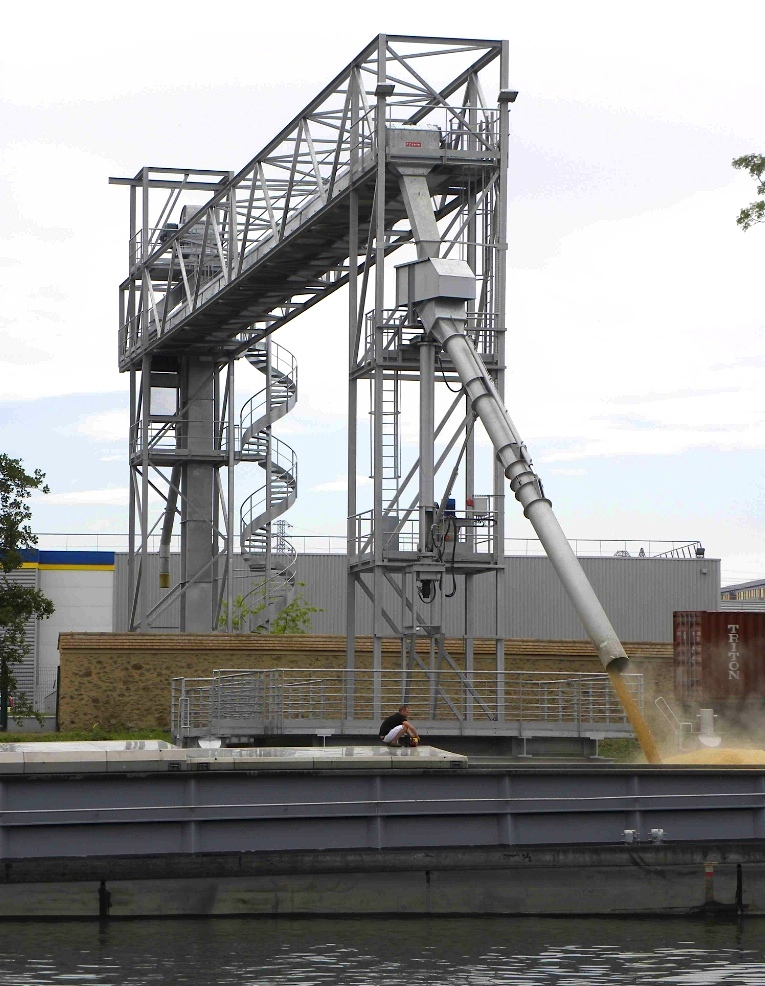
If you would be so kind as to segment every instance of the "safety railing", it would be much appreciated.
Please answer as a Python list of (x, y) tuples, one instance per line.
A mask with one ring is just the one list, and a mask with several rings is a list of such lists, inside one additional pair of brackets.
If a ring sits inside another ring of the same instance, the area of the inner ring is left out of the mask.
[[(148, 448), (151, 453), (186, 454), (192, 445), (196, 453), (227, 453), (228, 447), (229, 425), (216, 422), (191, 420), (181, 415), (155, 415), (148, 421)], [(248, 425), (233, 426), (233, 437), (237, 460), (262, 462), (270, 455), (277, 482), (282, 477), (295, 477), (297, 472), (297, 460), (293, 449), (272, 434), (270, 439), (265, 432), (251, 435), (245, 440), (241, 437), (247, 434)], [(142, 451), (144, 443), (144, 419), (138, 419), (129, 429), (131, 454)]]
[(38, 669), (35, 678), (33, 703), (35, 711), (48, 715), (54, 715), (56, 711), (58, 682), (58, 667)]
[[(147, 221), (155, 227), (135, 236), (130, 246), (131, 280), (129, 291), (144, 298), (146, 308), (154, 304), (168, 330), (178, 326), (250, 267), (261, 262), (271, 250), (285, 242), (294, 231), (345, 193), (357, 176), (370, 173), (376, 164), (379, 105), (385, 105), (385, 122), (431, 128), (439, 133), (436, 149), (439, 157), (495, 161), (499, 156), (500, 112), (496, 106), (485, 106), (480, 86), (475, 87), (471, 105), (460, 105), (458, 92), (468, 78), (480, 76), (502, 49), (496, 41), (457, 43), (418, 38), (415, 55), (407, 54), (407, 40), (390, 36), (383, 52), (374, 44), (366, 48), (259, 155), (228, 181), (223, 181), (206, 204), (186, 219), (181, 198), (162, 214)], [(346, 276), (341, 265), (333, 259), (312, 280), (311, 294), (323, 278), (330, 290)], [(122, 362), (135, 358), (147, 341), (142, 333), (123, 332)], [(395, 91), (379, 104), (377, 84), (381, 71), (388, 72)], [(267, 311), (259, 319), (265, 327), (279, 317)], [(176, 178), (181, 185), (187, 178), (181, 171)], [(445, 85), (454, 100), (442, 95)], [(148, 272), (151, 278), (151, 288), (143, 275)]]
[[(375, 720), (376, 708), (390, 709), (407, 702), (412, 720), (575, 724), (594, 728), (627, 723), (626, 713), (606, 674), (497, 671), (478, 671), (468, 675), (462, 671), (426, 668), (416, 665), (405, 672), (400, 670), (276, 669), (263, 671), (221, 670), (208, 679), (174, 679), (172, 693), (172, 718), (174, 735), (183, 736), (195, 731), (235, 732), (237, 722), (257, 731), (278, 732), (299, 721)], [(623, 676), (640, 709), (644, 706), (643, 675), (629, 674)]]
[(654, 703), (657, 709), (674, 733), (679, 751), (683, 749), (684, 741), (685, 737), (692, 736), (694, 729), (693, 723), (689, 721), (681, 721), (672, 708), (663, 696), (658, 696)]
[(140, 229), (129, 239), (129, 253), (131, 269), (139, 263), (177, 231), (179, 227), (178, 223), (167, 223), (158, 227), (149, 227), (144, 234), (144, 229)]
[[(569, 538), (569, 543), (578, 557), (613, 557), (639, 559), (696, 559), (699, 555), (684, 550), (689, 546), (688, 542), (651, 539), (595, 539)], [(544, 555), (546, 551), (539, 540), (532, 538), (505, 538), (505, 555), (510, 556), (537, 556)], [(700, 546), (700, 542), (691, 542), (691, 544)]]
[[(427, 123), (440, 131), (440, 147), (447, 151), (469, 151), (473, 153), (482, 149), (493, 151), (499, 147), (499, 110), (495, 108), (467, 108), (463, 105), (446, 105), (442, 104), (428, 114)], [(386, 106), (386, 119), (389, 124), (407, 124), (411, 118), (411, 104), (401, 105), (393, 101)]]
[(259, 427), (272, 423), (294, 406), (297, 394), (297, 363), (293, 354), (284, 347), (272, 341), (267, 352), (265, 342), (254, 346), (245, 353), (246, 360), (269, 378), (268, 383), (244, 404), (240, 413), (240, 426), (242, 436), (247, 436)]
[[(228, 449), (228, 426), (208, 419), (202, 421), (190, 419), (182, 415), (156, 415), (149, 418), (147, 431), (148, 435), (147, 447), (151, 453), (171, 454), (175, 452), (185, 455), (192, 446), (196, 453), (225, 453)], [(130, 428), (130, 449), (133, 454), (143, 451), (144, 443), (144, 419), (138, 419)], [(234, 438), (235, 448), (239, 448), (240, 428), (234, 425)]]
[[(273, 435), (269, 437), (253, 438), (248, 445), (248, 449), (254, 457), (270, 460), (272, 472), (272, 483), (271, 498), (286, 499), (295, 487), (297, 479), (297, 458), (293, 449)], [(241, 509), (242, 549), (246, 550), (246, 539), (255, 527), (259, 526), (261, 514), (269, 509), (268, 492), (267, 487), (265, 483), (243, 502)]]
[[(38, 534), (38, 547), (42, 550), (95, 550), (127, 552), (129, 536), (121, 532), (108, 533), (43, 532)], [(592, 557), (614, 557), (620, 546), (627, 545), (630, 557), (657, 557), (649, 553), (648, 549), (674, 543), (662, 541), (628, 541), (585, 539), (568, 539), (577, 556)], [(323, 553), (342, 554), (346, 552), (347, 536), (340, 534), (300, 534), (290, 533), (290, 539), (300, 553)], [(540, 542), (535, 539), (505, 538), (505, 553), (507, 557), (530, 556), (543, 556), (545, 552)], [(149, 538), (149, 550), (156, 551), (159, 547), (159, 534)], [(179, 550), (180, 537), (174, 534), (172, 542), (174, 551)], [(641, 546), (645, 556), (638, 555)]]
[(296, 586), (295, 571), (297, 552), (282, 531), (274, 531), (274, 523), (295, 501), (297, 494), (297, 458), (294, 450), (273, 434), (272, 425), (293, 408), (297, 397), (297, 366), (293, 354), (272, 341), (256, 342), (245, 354), (249, 363), (266, 377), (265, 386), (242, 409), (240, 421), (241, 459), (258, 463), (265, 472), (262, 484), (242, 503), (240, 511), (240, 547), (254, 580), (254, 585), (241, 600), (236, 629), (245, 632), (271, 628), (272, 623), (294, 598)]
[[(473, 553), (492, 554), (495, 548), (495, 534), (497, 514), (494, 510), (479, 510), (469, 508), (462, 512), (448, 511), (431, 529), (433, 548), (447, 563)], [(419, 512), (416, 508), (386, 510), (382, 518), (383, 544), (383, 556), (396, 552), (418, 552), (420, 532)], [(353, 516), (353, 537), (348, 551), (353, 560), (360, 561), (374, 553), (375, 522), (374, 511), (368, 510)], [(489, 503), (492, 498), (484, 497)]]
[[(381, 350), (378, 358), (381, 363), (395, 363), (418, 359), (418, 346), (424, 337), (425, 329), (419, 320), (411, 320), (405, 308), (383, 310), (381, 314), (382, 321), (379, 327), (374, 311), (368, 312), (365, 319), (365, 352), (362, 362), (370, 362), (374, 359), (376, 330), (378, 326), (382, 334)], [(495, 313), (468, 313), (465, 331), (484, 362), (490, 365), (496, 361), (498, 320)]]
[(705, 555), (705, 550), (701, 542), (697, 541), (674, 546), (671, 548), (656, 554), (652, 557), (671, 558), (703, 558)]
[[(18, 715), (20, 709), (30, 707), (36, 713), (47, 715), (55, 715), (57, 694), (57, 668), (46, 668), (35, 671), (34, 667), (29, 664), (22, 664), (15, 669), (16, 686), (9, 696), (10, 718), (15, 711)], [(12, 723), (9, 728), (13, 729)]]
[(192, 731), (209, 728), (212, 721), (212, 678), (174, 678), (171, 682), (171, 728), (174, 735), (179, 735), (186, 731)]

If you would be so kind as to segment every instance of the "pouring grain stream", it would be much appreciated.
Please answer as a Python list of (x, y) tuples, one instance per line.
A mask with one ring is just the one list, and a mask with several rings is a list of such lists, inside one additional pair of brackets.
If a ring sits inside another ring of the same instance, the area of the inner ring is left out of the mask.
[(628, 719), (634, 730), (639, 743), (648, 763), (655, 764), (661, 764), (662, 760), (656, 743), (643, 716), (635, 700), (631, 694), (614, 661), (607, 669), (612, 684), (623, 706)]

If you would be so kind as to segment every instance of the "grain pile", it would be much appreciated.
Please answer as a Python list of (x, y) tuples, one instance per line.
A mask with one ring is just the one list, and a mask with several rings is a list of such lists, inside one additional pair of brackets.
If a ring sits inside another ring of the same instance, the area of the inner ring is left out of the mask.
[(663, 758), (663, 763), (668, 764), (728, 765), (765, 765), (765, 749), (733, 749), (721, 748), (709, 749), (701, 749), (691, 752)]

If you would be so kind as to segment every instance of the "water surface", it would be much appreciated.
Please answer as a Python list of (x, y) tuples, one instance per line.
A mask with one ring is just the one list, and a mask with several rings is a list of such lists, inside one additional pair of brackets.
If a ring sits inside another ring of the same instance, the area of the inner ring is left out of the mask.
[(229, 919), (112, 921), (105, 925), (88, 922), (0, 922), (0, 986), (47, 986), (53, 984), (92, 986), (145, 986), (162, 983), (201, 986), (408, 986), (493, 986), (598, 986), (604, 984), (765, 986), (765, 919), (747, 919), (742, 924), (666, 919), (633, 920), (497, 918), (431, 919), (415, 917), (391, 919)]

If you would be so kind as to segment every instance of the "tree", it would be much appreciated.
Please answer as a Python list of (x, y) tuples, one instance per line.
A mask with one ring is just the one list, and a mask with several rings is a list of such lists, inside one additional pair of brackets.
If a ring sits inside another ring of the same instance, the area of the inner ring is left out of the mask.
[[(264, 609), (264, 603), (251, 607), (244, 596), (240, 594), (236, 596), (233, 601), (232, 614), (232, 627), (233, 631), (237, 632), (245, 629), (249, 615), (255, 615)], [(227, 601), (222, 601), (221, 612), (218, 621), (218, 628), (225, 630), (228, 624), (228, 605)]]
[(10, 580), (7, 575), (23, 565), (23, 552), (33, 547), (38, 541), (30, 526), (31, 510), (27, 501), (35, 489), (47, 494), (49, 488), (44, 483), (45, 476), (39, 469), (30, 475), (24, 469), (21, 461), (0, 452), (0, 731), (7, 731), (9, 695), (14, 695), (13, 719), (19, 721), (25, 716), (34, 714), (32, 703), (23, 692), (19, 693), (13, 667), (22, 661), (30, 650), (25, 638), (25, 624), (32, 618), (41, 619), (50, 617), (54, 611), (53, 603), (38, 590)]
[[(301, 592), (297, 592), (292, 601), (283, 609), (277, 615), (271, 624), (270, 630), (271, 634), (307, 634), (311, 626), (311, 613), (323, 612), (323, 609), (310, 604), (306, 601)], [(301, 588), (305, 583), (297, 583)]]
[[(312, 613), (323, 612), (321, 608), (313, 606), (307, 602), (301, 592), (298, 592), (292, 600), (272, 620), (268, 629), (259, 626), (252, 632), (278, 634), (307, 634), (310, 628)], [(251, 607), (246, 596), (239, 595), (234, 600), (232, 612), (232, 627), (234, 631), (244, 630), (248, 625), (249, 616), (256, 616), (266, 608), (261, 594)], [(218, 623), (219, 629), (225, 629), (227, 625), (227, 604), (224, 600)], [(297, 587), (303, 587), (306, 583), (298, 582)]]
[[(754, 154), (748, 154), (732, 160), (732, 166), (737, 169), (747, 171), (756, 183), (756, 192), (759, 197), (765, 195), (765, 156)], [(765, 201), (760, 200), (752, 203), (741, 210), (736, 221), (745, 232), (753, 225), (765, 221)]]

